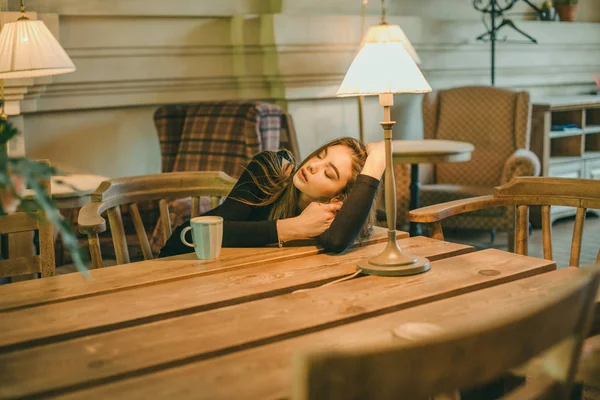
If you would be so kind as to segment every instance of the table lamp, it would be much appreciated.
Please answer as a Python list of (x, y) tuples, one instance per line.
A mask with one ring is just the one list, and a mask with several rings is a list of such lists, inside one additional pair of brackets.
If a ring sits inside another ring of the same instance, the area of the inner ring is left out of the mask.
[(31, 78), (61, 74), (75, 71), (75, 66), (65, 51), (42, 21), (32, 20), (26, 17), (24, 2), (21, 0), (20, 10), (21, 14), (17, 21), (4, 24), (0, 33), (0, 95), (2, 102), (1, 118), (6, 119), (6, 115), (4, 111), (4, 79)]
[(359, 264), (363, 273), (373, 275), (394, 276), (418, 274), (429, 270), (429, 259), (407, 254), (401, 250), (396, 241), (396, 189), (392, 158), (392, 128), (395, 123), (390, 117), (390, 108), (393, 104), (393, 94), (398, 93), (426, 93), (432, 90), (414, 60), (416, 53), (400, 27), (396, 25), (388, 25), (385, 20), (385, 7), (382, 5), (382, 23), (369, 29), (363, 41), (362, 47), (349, 68), (337, 93), (338, 96), (378, 95), (380, 104), (384, 109), (384, 121), (380, 123), (384, 131), (386, 165), (385, 178), (385, 204), (388, 232), (388, 244), (382, 253)]

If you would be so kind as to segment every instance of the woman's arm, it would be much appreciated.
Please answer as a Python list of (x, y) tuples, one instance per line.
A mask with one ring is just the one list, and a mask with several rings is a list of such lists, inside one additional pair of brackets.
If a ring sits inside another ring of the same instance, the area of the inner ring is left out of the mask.
[(367, 159), (363, 168), (347, 198), (328, 229), (318, 237), (318, 243), (327, 250), (338, 253), (343, 251), (349, 247), (355, 240), (366, 221), (373, 205), (373, 201), (377, 192), (380, 180), (385, 170), (385, 151), (384, 142), (377, 142), (367, 144)]

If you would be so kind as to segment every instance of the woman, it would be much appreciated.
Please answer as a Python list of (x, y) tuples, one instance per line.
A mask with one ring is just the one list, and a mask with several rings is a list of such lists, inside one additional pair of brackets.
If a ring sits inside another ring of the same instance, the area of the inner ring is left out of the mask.
[[(219, 215), (224, 218), (223, 235), (223, 247), (256, 247), (279, 243), (280, 247), (286, 241), (316, 238), (318, 243), (328, 251), (343, 252), (357, 237), (364, 238), (370, 235), (374, 221), (373, 204), (378, 185), (385, 168), (384, 142), (371, 143), (365, 146), (354, 138), (341, 138), (322, 146), (306, 158), (300, 165), (296, 166), (290, 153), (284, 150), (277, 152), (264, 151), (256, 155), (248, 165), (229, 195), (221, 205), (203, 215)], [(193, 252), (192, 248), (184, 245), (179, 238), (184, 227), (189, 226), (189, 221), (177, 228), (161, 250), (160, 257)]]

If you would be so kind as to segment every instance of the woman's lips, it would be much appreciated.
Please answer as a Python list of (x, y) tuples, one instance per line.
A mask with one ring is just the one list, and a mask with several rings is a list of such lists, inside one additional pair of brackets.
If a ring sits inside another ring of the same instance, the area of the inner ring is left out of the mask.
[(306, 171), (303, 167), (300, 171), (300, 177), (303, 182), (307, 182), (307, 176)]

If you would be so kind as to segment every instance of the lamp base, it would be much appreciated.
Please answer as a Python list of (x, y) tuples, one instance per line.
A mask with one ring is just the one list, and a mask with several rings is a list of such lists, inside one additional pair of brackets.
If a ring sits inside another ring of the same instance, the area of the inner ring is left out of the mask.
[(396, 230), (388, 231), (388, 244), (381, 254), (364, 261), (359, 262), (358, 266), (363, 274), (385, 276), (404, 276), (417, 274), (425, 272), (430, 269), (430, 263), (427, 258), (415, 256), (407, 254), (400, 249), (396, 241)]

